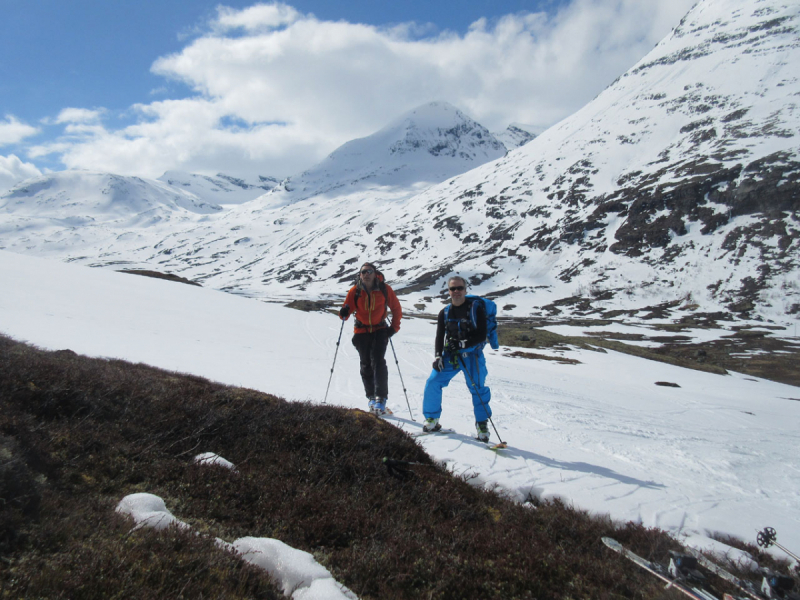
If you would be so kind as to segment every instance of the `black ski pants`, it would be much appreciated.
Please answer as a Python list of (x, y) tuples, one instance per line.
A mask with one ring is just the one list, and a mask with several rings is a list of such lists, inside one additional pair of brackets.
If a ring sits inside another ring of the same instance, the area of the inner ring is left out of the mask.
[(358, 333), (353, 335), (352, 342), (359, 354), (360, 360), (360, 373), (367, 398), (377, 397), (382, 399), (388, 397), (388, 370), (385, 358), (386, 351), (389, 340), (389, 327), (369, 333)]

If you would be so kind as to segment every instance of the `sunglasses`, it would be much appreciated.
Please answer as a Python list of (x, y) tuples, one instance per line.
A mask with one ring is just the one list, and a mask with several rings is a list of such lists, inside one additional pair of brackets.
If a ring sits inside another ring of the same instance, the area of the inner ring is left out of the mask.
[(374, 273), (374, 270), (372, 269), (363, 269), (365, 270), (361, 270), (360, 273), (362, 275), (369, 275)]
[(465, 286), (451, 286), (453, 287), (449, 287), (449, 289), (451, 292), (456, 291), (463, 291), (465, 290)]

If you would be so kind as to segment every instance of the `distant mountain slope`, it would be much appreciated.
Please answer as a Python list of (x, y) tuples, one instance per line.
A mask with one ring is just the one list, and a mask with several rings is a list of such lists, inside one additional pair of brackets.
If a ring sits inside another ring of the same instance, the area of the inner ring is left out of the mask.
[(515, 149), (533, 140), (540, 131), (535, 132), (533, 127), (514, 124), (510, 124), (507, 129), (500, 133), (493, 133), (494, 137), (504, 145), (508, 151)]
[(489, 131), (446, 102), (434, 102), (410, 111), (372, 135), (347, 142), (314, 167), (285, 181), (264, 199), (272, 205), (294, 202), (322, 194), (336, 196), (375, 190), (408, 197), (407, 191), (426, 187), (458, 175), (487, 162), (505, 156), (506, 148)]
[(64, 171), (26, 180), (0, 196), (0, 248), (20, 251), (37, 249), (44, 253), (59, 255), (77, 250), (80, 256), (97, 255), (99, 240), (112, 241), (132, 230), (156, 229), (191, 220), (195, 217), (214, 214), (222, 210), (220, 206), (203, 200), (192, 194), (155, 180), (84, 171)]
[(187, 191), (206, 201), (218, 204), (240, 204), (252, 200), (270, 190), (280, 183), (276, 178), (262, 176), (252, 179), (242, 179), (220, 173), (215, 176), (208, 176), (177, 171), (167, 171), (157, 179), (173, 187)]
[(53, 173), (25, 181), (0, 196), (0, 207), (5, 211), (41, 217), (50, 216), (67, 217), (91, 215), (91, 220), (98, 221), (112, 220), (146, 213), (155, 209), (161, 209), (173, 211), (182, 209), (195, 213), (208, 214), (220, 211), (220, 207), (213, 203), (203, 201), (194, 194), (175, 189), (156, 180), (85, 171), (65, 171)]
[[(350, 206), (371, 197), (370, 208), (378, 209), (383, 203), (403, 201), (423, 189), (505, 154), (505, 147), (484, 128), (451, 105), (439, 101), (413, 109), (373, 135), (345, 144), (316, 166), (273, 189), (276, 180), (261, 177), (258, 184), (220, 175), (213, 177), (167, 171), (158, 182), (83, 172), (66, 172), (22, 183), (7, 202), (0, 198), (0, 230), (6, 233), (0, 244), (6, 249), (54, 255), (95, 265), (120, 264), (157, 268), (151, 263), (168, 264), (174, 270), (187, 268), (184, 257), (203, 257), (203, 265), (224, 261), (213, 273), (226, 274), (230, 264), (250, 263), (250, 246), (242, 240), (264, 238), (257, 247), (278, 244), (286, 231), (283, 206), (292, 206), (293, 218), (307, 210), (310, 204), (296, 205), (311, 198), (312, 212), (316, 202), (335, 203), (337, 214), (351, 210)], [(108, 188), (121, 187), (141, 197), (142, 207), (133, 202), (127, 208), (134, 214), (145, 208), (156, 190), (218, 212), (222, 210), (216, 203), (230, 205), (250, 198), (218, 222), (210, 220), (211, 216), (166, 218), (151, 222), (105, 218), (106, 208), (92, 198), (106, 198)], [(28, 197), (42, 189), (49, 189), (46, 202), (31, 203)], [(13, 203), (28, 205), (30, 210), (25, 223)], [(80, 214), (78, 222), (64, 219), (74, 211)], [(93, 233), (78, 230), (79, 225), (96, 228)], [(276, 209), (277, 213), (263, 218), (259, 213)], [(92, 206), (99, 212), (97, 218), (91, 218)], [(203, 272), (196, 274), (201, 279), (208, 275)]]

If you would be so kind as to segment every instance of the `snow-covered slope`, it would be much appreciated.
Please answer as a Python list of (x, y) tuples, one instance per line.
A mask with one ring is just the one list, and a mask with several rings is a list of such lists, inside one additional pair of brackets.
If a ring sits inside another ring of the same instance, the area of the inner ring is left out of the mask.
[[(665, 529), (678, 536), (691, 535), (692, 544), (713, 545), (707, 536), (714, 532), (733, 534), (753, 543), (756, 531), (768, 525), (777, 529), (780, 542), (790, 548), (800, 548), (800, 429), (800, 389), (736, 373), (724, 376), (690, 370), (617, 353), (572, 349), (565, 352), (579, 364), (521, 358), (510, 349), (486, 350), (494, 423), (510, 449), (497, 454), (475, 441), (471, 399), (461, 375), (445, 390), (443, 423), (459, 432), (449, 436), (419, 438), (427, 451), (458, 474), (477, 475), (472, 483), (496, 484), (519, 501), (532, 494), (546, 498), (559, 497), (578, 508)], [(341, 322), (334, 315), (317, 312), (306, 313), (192, 286), (0, 252), (0, 332), (45, 348), (146, 363), (162, 368), (199, 375), (227, 384), (240, 385), (297, 400), (321, 403), (329, 380), (331, 360), (337, 356), (328, 399), (329, 404), (365, 409), (357, 351), (347, 342), (336, 351)], [(411, 432), (420, 430), (422, 389), (429, 373), (435, 326), (427, 319), (405, 319), (393, 341), (404, 381), (393, 367), (389, 372), (389, 405), (395, 412), (394, 424)], [(407, 391), (415, 422), (410, 420), (403, 389)], [(657, 386), (656, 381), (673, 382), (681, 387)], [(563, 359), (558, 351), (536, 350)]]
[(85, 218), (89, 221), (97, 222), (140, 217), (154, 211), (167, 212), (183, 210), (201, 214), (209, 214), (223, 210), (217, 204), (203, 201), (194, 194), (175, 189), (155, 180), (84, 171), (63, 171), (27, 180), (0, 196), (0, 208), (3, 212), (36, 217)]
[(205, 201), (223, 205), (234, 204), (240, 204), (254, 199), (275, 187), (279, 182), (276, 178), (262, 176), (252, 179), (242, 179), (220, 173), (215, 176), (209, 176), (178, 171), (167, 171), (157, 179), (175, 188), (190, 192)]
[(446, 102), (434, 102), (410, 111), (370, 136), (350, 141), (333, 152), (322, 162), (297, 176), (290, 177), (263, 200), (273, 206), (294, 202), (322, 194), (329, 197), (372, 192), (377, 194), (407, 196), (409, 190), (423, 189), (505, 155), (506, 149), (489, 131)]

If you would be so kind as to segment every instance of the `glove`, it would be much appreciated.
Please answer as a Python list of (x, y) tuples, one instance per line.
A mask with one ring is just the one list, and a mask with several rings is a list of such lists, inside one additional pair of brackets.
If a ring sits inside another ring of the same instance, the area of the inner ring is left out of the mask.
[(388, 330), (388, 337), (390, 338), (393, 336), (397, 333), (393, 328), (389, 327)]
[(347, 319), (350, 313), (350, 309), (349, 305), (345, 305), (340, 309), (339, 313), (340, 319), (345, 320)]
[(447, 343), (445, 347), (446, 351), (451, 354), (456, 354), (459, 349), (463, 349), (466, 345), (466, 341), (460, 341), (454, 338), (450, 338)]
[(444, 366), (443, 361), (441, 355), (436, 355), (435, 359), (433, 362), (432, 366), (435, 371), (440, 372), (444, 369)]

